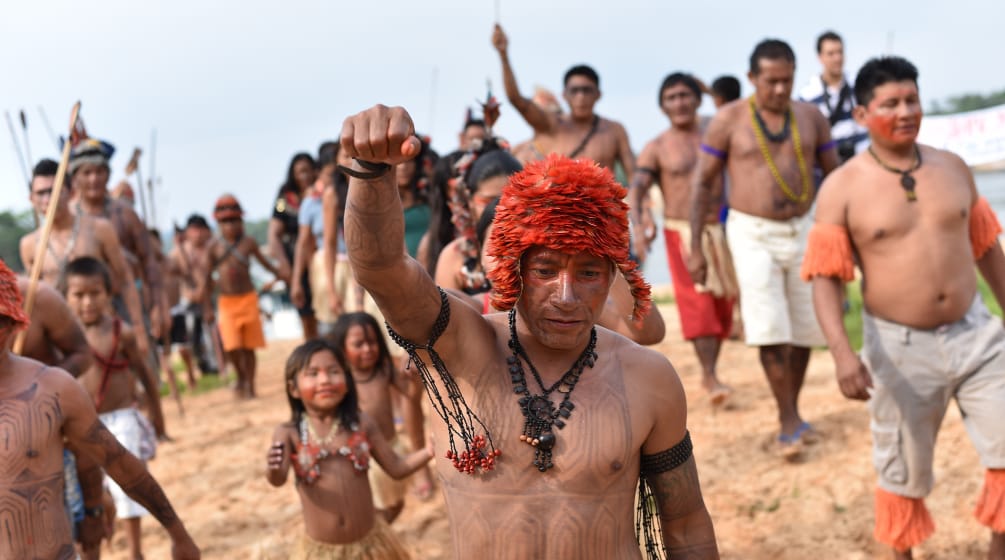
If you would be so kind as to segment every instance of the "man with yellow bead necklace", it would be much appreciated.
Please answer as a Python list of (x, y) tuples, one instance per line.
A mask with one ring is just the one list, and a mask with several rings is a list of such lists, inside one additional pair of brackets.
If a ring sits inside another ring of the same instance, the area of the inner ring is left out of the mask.
[[(813, 105), (791, 100), (796, 58), (788, 43), (768, 38), (757, 45), (751, 56), (748, 78), (756, 90), (753, 96), (724, 105), (712, 120), (703, 139), (692, 196), (690, 217), (693, 244), (700, 244), (714, 180), (726, 170), (730, 175), (729, 214), (725, 227), (740, 287), (741, 309), (747, 344), (759, 347), (761, 362), (779, 410), (778, 453), (789, 461), (801, 456), (803, 443), (812, 443), (818, 436), (798, 412), (798, 396), (804, 380), (811, 347), (826, 344), (814, 315), (811, 288), (798, 277), (808, 234), (813, 221), (812, 211), (815, 195), (813, 169), (817, 165), (825, 176), (839, 164), (827, 121)], [(707, 264), (699, 246), (693, 248), (688, 266), (695, 283), (704, 283)]]

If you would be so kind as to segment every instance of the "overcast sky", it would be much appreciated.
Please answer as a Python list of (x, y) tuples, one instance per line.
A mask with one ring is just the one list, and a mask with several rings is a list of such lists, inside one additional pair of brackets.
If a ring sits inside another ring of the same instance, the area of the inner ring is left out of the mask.
[[(377, 102), (405, 106), (441, 153), (453, 149), (465, 109), (484, 97), (487, 78), (502, 97), (499, 62), (489, 40), (496, 9), (494, 0), (365, 1), (134, 1), (9, 1), (0, 10), (0, 109), (11, 111), (22, 142), (17, 110), (26, 109), (33, 157), (59, 157), (40, 119), (38, 106), (44, 107), (57, 134), (65, 130), (73, 101), (81, 100), (89, 133), (114, 143), (119, 150), (112, 163), (114, 181), (120, 178), (133, 146), (149, 148), (151, 130), (157, 128), (158, 217), (162, 228), (196, 210), (207, 214), (220, 192), (235, 191), (251, 218), (266, 216), (293, 152), (315, 151), (321, 140), (337, 136), (344, 118)], [(1005, 50), (1005, 3), (995, 0), (954, 2), (851, 0), (822, 4), (803, 1), (756, 2), (733, 0), (706, 2), (556, 0), (499, 0), (500, 19), (510, 38), (510, 54), (522, 89), (528, 96), (536, 84), (559, 91), (564, 70), (583, 61), (598, 69), (603, 93), (597, 112), (626, 124), (634, 151), (668, 125), (656, 105), (656, 89), (666, 73), (685, 69), (706, 80), (728, 72), (743, 77), (753, 44), (768, 36), (786, 38), (797, 52), (797, 88), (818, 71), (814, 41), (820, 32), (831, 27), (845, 37), (848, 72), (853, 73), (868, 57), (893, 50), (918, 64), (925, 103), (964, 91), (986, 92), (1005, 87), (999, 57)], [(26, 191), (5, 124), (0, 139), (0, 208), (27, 208)], [(497, 132), (517, 143), (531, 131), (505, 101)], [(145, 154), (141, 170), (149, 176), (149, 154)]]

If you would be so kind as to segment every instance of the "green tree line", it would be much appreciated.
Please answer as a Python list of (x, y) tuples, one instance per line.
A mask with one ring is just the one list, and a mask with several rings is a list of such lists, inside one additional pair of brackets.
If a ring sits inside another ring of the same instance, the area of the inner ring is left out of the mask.
[(977, 110), (1005, 104), (1005, 88), (986, 95), (979, 93), (966, 93), (950, 97), (942, 101), (933, 101), (928, 114), (933, 115), (950, 114)]
[(20, 272), (24, 270), (19, 254), (19, 240), (26, 234), (35, 229), (35, 223), (30, 210), (16, 212), (5, 210), (0, 213), (0, 257), (14, 272)]

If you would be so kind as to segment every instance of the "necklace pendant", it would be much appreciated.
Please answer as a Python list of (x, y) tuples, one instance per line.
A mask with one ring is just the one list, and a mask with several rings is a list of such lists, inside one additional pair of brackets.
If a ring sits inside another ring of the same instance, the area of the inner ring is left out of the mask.
[(901, 175), (900, 183), (902, 187), (906, 192), (907, 200), (912, 202), (917, 200), (915, 191), (916, 181), (907, 171)]

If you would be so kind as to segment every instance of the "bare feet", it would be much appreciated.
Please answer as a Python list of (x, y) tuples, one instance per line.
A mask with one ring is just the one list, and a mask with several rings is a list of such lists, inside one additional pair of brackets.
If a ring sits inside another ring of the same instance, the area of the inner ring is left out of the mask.
[(708, 393), (708, 397), (711, 403), (715, 407), (720, 407), (725, 405), (733, 391), (731, 387), (720, 382), (714, 373), (704, 373), (702, 380), (702, 386)]
[(708, 394), (710, 402), (714, 407), (720, 407), (725, 405), (732, 393), (732, 388), (721, 384), (709, 390)]

